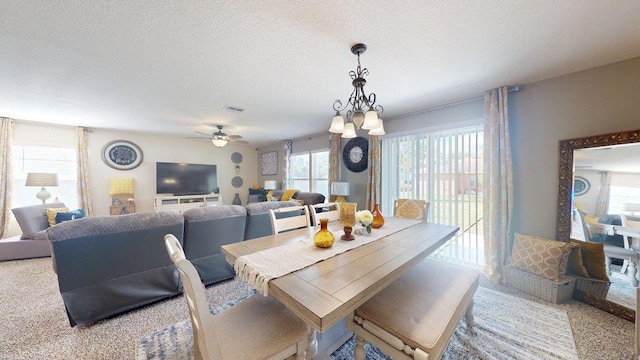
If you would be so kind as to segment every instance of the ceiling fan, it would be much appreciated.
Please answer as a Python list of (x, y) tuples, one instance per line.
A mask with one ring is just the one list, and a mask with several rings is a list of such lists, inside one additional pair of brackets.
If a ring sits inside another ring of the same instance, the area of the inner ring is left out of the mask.
[[(248, 142), (240, 139), (243, 137), (239, 135), (228, 135), (222, 131), (224, 125), (216, 125), (218, 131), (214, 132), (208, 139), (217, 147), (223, 147), (229, 142), (235, 142), (241, 144), (248, 144)], [(196, 131), (196, 133), (205, 135), (209, 136), (210, 135), (202, 132)], [(203, 139), (202, 137), (198, 139)]]

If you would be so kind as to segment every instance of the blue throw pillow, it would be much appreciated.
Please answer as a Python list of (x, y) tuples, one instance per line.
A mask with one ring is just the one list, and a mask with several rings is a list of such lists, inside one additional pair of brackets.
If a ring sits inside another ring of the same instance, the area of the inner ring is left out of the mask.
[(78, 209), (68, 212), (58, 212), (55, 217), (55, 221), (57, 225), (58, 224), (62, 222), (68, 221), (85, 217), (85, 213), (84, 209)]
[(257, 189), (250, 188), (248, 189), (249, 191), (249, 195), (260, 195), (261, 193), (261, 191)]

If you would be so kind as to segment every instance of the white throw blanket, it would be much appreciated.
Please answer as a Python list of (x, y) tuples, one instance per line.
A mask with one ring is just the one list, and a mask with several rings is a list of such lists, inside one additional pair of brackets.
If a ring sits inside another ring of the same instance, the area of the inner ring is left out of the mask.
[(341, 230), (332, 232), (336, 238), (333, 246), (329, 248), (319, 248), (314, 245), (313, 237), (289, 244), (260, 251), (237, 258), (234, 264), (234, 268), (237, 276), (266, 296), (268, 295), (268, 284), (270, 280), (283, 276), (319, 262), (389, 235), (411, 226), (419, 223), (419, 221), (405, 219), (393, 218), (388, 220), (381, 229), (373, 229), (371, 233), (366, 235), (355, 235), (356, 239), (351, 241), (345, 241), (340, 239), (343, 233)]

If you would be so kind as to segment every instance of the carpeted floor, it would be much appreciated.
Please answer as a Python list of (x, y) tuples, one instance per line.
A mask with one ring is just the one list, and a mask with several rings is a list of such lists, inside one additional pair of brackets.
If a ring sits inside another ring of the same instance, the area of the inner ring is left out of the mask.
[[(568, 317), (565, 311), (525, 300), (481, 287), (474, 296), (474, 310), (475, 322), (470, 332), (463, 320), (457, 327), (456, 331), (443, 357), (444, 360), (468, 359), (562, 359), (571, 360), (578, 359)], [(136, 355), (139, 360), (193, 359), (193, 341), (191, 324), (188, 319), (145, 336), (138, 341)], [(347, 360), (352, 358), (354, 342), (350, 340), (332, 355), (333, 360)], [(367, 347), (368, 359), (389, 359), (385, 354), (372, 347)]]
[[(187, 309), (183, 295), (165, 301), (87, 326), (70, 328), (57, 286), (56, 277), (51, 267), (50, 258), (6, 262), (0, 262), (0, 307), (2, 314), (0, 325), (0, 359), (134, 359), (136, 340), (157, 330), (187, 319)], [(481, 286), (500, 292), (516, 296), (559, 309), (565, 310), (569, 318), (579, 358), (584, 359), (632, 359), (634, 354), (634, 324), (579, 302), (573, 301), (557, 305), (546, 302), (500, 284), (493, 284), (483, 280)], [(207, 296), (212, 308), (218, 308), (233, 300), (239, 293), (252, 291), (238, 280), (207, 288)], [(518, 313), (509, 313), (517, 319)]]
[(617, 303), (630, 308), (635, 309), (636, 301), (636, 291), (632, 281), (628, 278), (626, 274), (620, 274), (620, 266), (616, 265), (612, 265), (612, 272), (609, 277), (611, 282), (607, 296), (607, 300)]

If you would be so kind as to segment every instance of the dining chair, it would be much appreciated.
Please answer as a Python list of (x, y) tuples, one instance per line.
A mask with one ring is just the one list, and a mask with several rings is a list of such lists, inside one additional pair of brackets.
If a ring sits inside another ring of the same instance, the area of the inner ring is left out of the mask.
[(274, 209), (269, 209), (269, 214), (271, 222), (272, 234), (277, 234), (285, 231), (303, 228), (310, 227), (310, 220), (307, 206), (292, 206), (290, 207), (286, 207)]
[(183, 249), (174, 235), (168, 234), (164, 236), (166, 250), (177, 268), (184, 287), (184, 293), (188, 307), (193, 331), (195, 359), (236, 360), (257, 359), (284, 359), (294, 355), (296, 360), (305, 359), (310, 327), (273, 298), (260, 295), (255, 295), (215, 315), (210, 312), (203, 285), (194, 266), (186, 259)]
[[(335, 221), (339, 221), (340, 217), (339, 204), (334, 202), (324, 203), (309, 205), (309, 209), (311, 213), (312, 225), (316, 226), (320, 224), (320, 218), (327, 218), (329, 222)], [(317, 211), (322, 208), (322, 213)]]
[(394, 202), (393, 213), (393, 217), (425, 221), (427, 220), (430, 203), (424, 200), (408, 199), (395, 199)]

